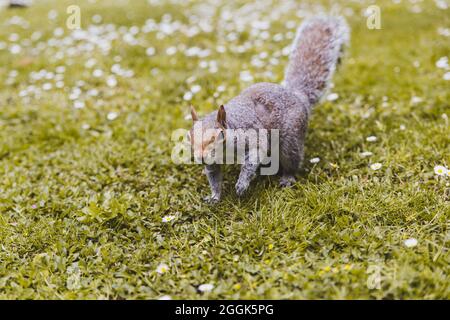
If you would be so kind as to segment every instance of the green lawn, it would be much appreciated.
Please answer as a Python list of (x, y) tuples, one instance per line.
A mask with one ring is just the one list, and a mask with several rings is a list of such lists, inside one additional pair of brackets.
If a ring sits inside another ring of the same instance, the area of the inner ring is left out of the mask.
[[(0, 299), (155, 299), (168, 295), (173, 299), (191, 298), (272, 299), (377, 299), (450, 298), (449, 253), (450, 177), (435, 174), (435, 166), (450, 167), (449, 91), (449, 68), (444, 57), (450, 57), (450, 9), (442, 9), (444, 1), (380, 1), (382, 30), (368, 30), (363, 10), (373, 1), (323, 1), (324, 7), (343, 12), (352, 28), (352, 42), (329, 92), (338, 93), (338, 100), (321, 102), (313, 112), (306, 148), (306, 163), (293, 188), (279, 189), (277, 177), (259, 177), (246, 198), (238, 199), (233, 192), (239, 168), (227, 167), (225, 175), (225, 196), (218, 206), (209, 206), (201, 200), (210, 191), (200, 165), (175, 165), (171, 161), (173, 129), (190, 127), (187, 106), (192, 102), (203, 115), (229, 100), (251, 83), (260, 81), (281, 82), (287, 59), (285, 47), (289, 45), (304, 14), (321, 10), (315, 1), (221, 1), (130, 1), (76, 1), (81, 9), (82, 32), (66, 29), (67, 8), (73, 1), (39, 1), (29, 9), (0, 10)], [(213, 284), (212, 291), (199, 292), (200, 284)], [(255, 78), (250, 82), (239, 74), (245, 70)], [(382, 165), (378, 171), (370, 168), (375, 162)], [(320, 157), (315, 165), (308, 160)], [(175, 216), (169, 223), (162, 219)], [(374, 135), (377, 141), (365, 140)]]

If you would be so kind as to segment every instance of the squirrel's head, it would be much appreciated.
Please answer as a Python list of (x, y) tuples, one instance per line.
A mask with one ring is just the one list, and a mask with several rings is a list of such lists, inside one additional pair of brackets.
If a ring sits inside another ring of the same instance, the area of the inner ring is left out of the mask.
[(208, 117), (200, 120), (193, 106), (190, 106), (191, 116), (192, 116), (193, 126), (186, 136), (192, 148), (195, 159), (203, 159), (213, 157), (215, 148), (223, 145), (226, 135), (225, 131), (226, 129), (226, 114), (224, 106), (222, 104), (217, 111), (217, 115), (213, 118)]

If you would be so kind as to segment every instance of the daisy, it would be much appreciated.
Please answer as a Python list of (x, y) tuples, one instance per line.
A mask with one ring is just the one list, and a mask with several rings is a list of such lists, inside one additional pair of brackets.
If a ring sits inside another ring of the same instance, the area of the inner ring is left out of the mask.
[(20, 45), (15, 44), (11, 46), (10, 49), (10, 53), (15, 54), (16, 54), (20, 53), (22, 49)]
[(327, 98), (328, 101), (334, 101), (338, 99), (339, 97), (340, 96), (336, 93), (332, 93), (328, 95)]
[(109, 112), (107, 115), (107, 119), (111, 121), (116, 119), (118, 117), (118, 113), (116, 112)]
[(201, 90), (201, 86), (199, 85), (195, 85), (193, 86), (192, 86), (190, 91), (195, 94), (196, 93), (197, 93)]
[(174, 215), (167, 215), (162, 218), (162, 222), (166, 223), (174, 220), (177, 217)]
[(95, 15), (91, 18), (93, 22), (99, 24), (97, 23), (101, 23), (102, 19), (102, 18), (101, 16), (97, 14), (98, 15)]
[(90, 58), (90, 59), (86, 61), (85, 66), (87, 68), (91, 68), (96, 64), (96, 60), (94, 58)]
[(411, 104), (417, 104), (423, 101), (424, 100), (420, 97), (414, 96), (411, 98)]
[(47, 91), (52, 89), (52, 84), (48, 82), (46, 83), (44, 83), (42, 87), (43, 89), (43, 90)]
[(368, 151), (364, 151), (366, 152), (362, 152), (361, 151), (360, 156), (364, 158), (365, 157), (369, 157), (373, 155), (373, 153)]
[(152, 56), (154, 55), (156, 50), (155, 49), (154, 47), (150, 47), (146, 49), (146, 55), (148, 56)]
[(173, 55), (177, 52), (177, 48), (173, 46), (170, 47), (166, 49), (166, 54), (169, 55)]
[(50, 10), (48, 13), (48, 18), (51, 20), (53, 20), (57, 18), (58, 14), (59, 13), (55, 10)]
[(156, 271), (157, 273), (162, 274), (166, 273), (169, 269), (168, 265), (164, 263), (161, 263), (157, 266)]
[(380, 163), (374, 163), (370, 165), (370, 168), (373, 170), (379, 170), (382, 166), (382, 164)]
[(217, 87), (217, 91), (220, 92), (224, 92), (226, 88), (224, 85), (220, 85)]
[(110, 87), (115, 87), (117, 85), (117, 81), (115, 77), (111, 75), (111, 77), (110, 75), (107, 79), (107, 85)]
[(102, 77), (103, 75), (103, 71), (100, 69), (96, 69), (94, 70), (92, 75), (97, 78)]
[(82, 101), (77, 100), (76, 102), (75, 100), (73, 105), (75, 109), (81, 109), (85, 107), (85, 103)]
[(449, 175), (449, 171), (446, 167), (439, 165), (434, 167), (434, 171), (436, 175), (443, 176)]
[(448, 59), (447, 57), (441, 57), (436, 63), (436, 67), (444, 69), (448, 69), (449, 68)]
[(444, 28), (440, 27), (439, 29), (438, 27), (438, 34), (443, 36), (450, 37), (450, 28)]
[(183, 97), (184, 100), (189, 101), (191, 100), (193, 96), (192, 92), (188, 91), (190, 92), (186, 92)]
[(248, 82), (249, 82), (253, 81), (253, 77), (250, 73), (249, 71), (244, 71), (240, 72), (240, 77), (241, 81)]
[(417, 239), (413, 238), (409, 238), (411, 239), (408, 239), (404, 241), (404, 245), (409, 248), (411, 247), (415, 247), (418, 243)]
[(87, 95), (94, 97), (98, 95), (99, 93), (99, 91), (98, 90), (94, 88), (95, 89), (90, 89), (87, 93)]
[(207, 284), (203, 284), (198, 287), (198, 290), (201, 292), (209, 292), (213, 290), (214, 289), (214, 285), (209, 283)]
[(435, 3), (438, 8), (442, 10), (444, 10), (448, 9), (449, 6), (448, 5), (446, 1), (444, 0), (435, 0)]
[(366, 141), (370, 142), (374, 142), (377, 141), (377, 137), (375, 136), (370, 136), (366, 138)]
[(315, 157), (315, 158), (310, 159), (310, 163), (315, 164), (319, 162), (320, 160), (320, 158), (319, 157)]

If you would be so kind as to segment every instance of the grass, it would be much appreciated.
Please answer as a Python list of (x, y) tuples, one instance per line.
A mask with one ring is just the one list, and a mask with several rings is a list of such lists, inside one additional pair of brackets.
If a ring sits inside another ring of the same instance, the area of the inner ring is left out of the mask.
[[(263, 1), (251, 2), (169, 2), (150, 5), (145, 1), (99, 1), (80, 1), (82, 28), (110, 24), (96, 40), (93, 28), (88, 33), (91, 38), (59, 43), (49, 39), (73, 39), (74, 34), (66, 26), (68, 1), (38, 1), (30, 9), (0, 10), (0, 299), (154, 299), (168, 294), (173, 299), (215, 298), (242, 299), (418, 299), (449, 299), (449, 177), (434, 175), (435, 165), (450, 166), (449, 83), (442, 78), (446, 71), (435, 66), (436, 61), (449, 54), (449, 38), (438, 33), (438, 28), (450, 28), (448, 10), (439, 9), (433, 0), (421, 3), (377, 1), (382, 13), (382, 30), (368, 30), (362, 11), (371, 3), (340, 1), (340, 12), (345, 12), (352, 29), (352, 44), (331, 88), (340, 98), (332, 102), (326, 100), (314, 109), (306, 147), (306, 158), (320, 157), (316, 165), (307, 161), (293, 188), (279, 189), (277, 177), (259, 177), (248, 196), (240, 200), (233, 194), (237, 168), (226, 168), (225, 197), (218, 206), (209, 206), (200, 200), (209, 190), (199, 165), (174, 165), (170, 159), (173, 144), (169, 138), (174, 129), (189, 127), (187, 104), (192, 103), (205, 115), (252, 83), (240, 81), (240, 72), (248, 69), (256, 81), (281, 82), (287, 59), (280, 51), (290, 44), (302, 13), (317, 10), (316, 1), (300, 1), (289, 8), (289, 2)], [(135, 75), (116, 75), (117, 86), (106, 85), (114, 63)], [(185, 56), (186, 49), (192, 47), (211, 50), (207, 57)], [(184, 95), (195, 83), (202, 87), (189, 102), (182, 99)], [(257, 31), (256, 20), (271, 21), (270, 29)], [(104, 53), (100, 47), (108, 36), (118, 36)], [(211, 292), (198, 292), (198, 286), (209, 282), (215, 286)], [(146, 19), (153, 19), (158, 25), (143, 32)], [(403, 242), (411, 237), (419, 240), (416, 247), (407, 247)], [(43, 69), (43, 78), (32, 81), (30, 73)], [(14, 55), (9, 50), (14, 43), (21, 43), (21, 51)], [(263, 52), (261, 67), (250, 62)], [(69, 99), (74, 87), (81, 88), (81, 95)], [(159, 264), (167, 264), (167, 273), (156, 273)], [(64, 76), (56, 76), (57, 66), (66, 66)], [(382, 163), (381, 170), (370, 170), (370, 163)], [(172, 214), (177, 218), (166, 224), (161, 219)], [(147, 47), (155, 47), (155, 55), (147, 57)], [(92, 57), (97, 62), (91, 69), (85, 65)], [(104, 70), (98, 79), (92, 75), (94, 69)], [(84, 108), (74, 108), (75, 101), (84, 101)], [(94, 15), (101, 15), (103, 21), (91, 22)], [(374, 153), (369, 157), (360, 157), (365, 150)], [(365, 141), (371, 135), (378, 137), (376, 142)], [(331, 8), (331, 1), (323, 1), (324, 8)], [(64, 81), (64, 87), (55, 88), (58, 81)], [(31, 85), (41, 91), (26, 90)], [(41, 89), (48, 82), (51, 90)]]

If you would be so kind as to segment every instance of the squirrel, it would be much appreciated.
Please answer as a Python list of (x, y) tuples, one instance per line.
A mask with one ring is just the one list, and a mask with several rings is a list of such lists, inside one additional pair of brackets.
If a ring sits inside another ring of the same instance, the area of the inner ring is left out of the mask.
[[(304, 147), (309, 117), (313, 107), (319, 100), (327, 89), (340, 58), (345, 44), (349, 41), (350, 34), (348, 25), (343, 17), (317, 16), (308, 19), (302, 23), (298, 29), (285, 73), (285, 77), (282, 84), (264, 82), (253, 84), (216, 111), (206, 115), (203, 119), (199, 119), (195, 110), (191, 105), (191, 113), (194, 124), (200, 121), (202, 127), (213, 131), (213, 135), (203, 135), (201, 143), (193, 144), (193, 128), (190, 132), (191, 145), (202, 155), (219, 143), (223, 143), (225, 129), (279, 129), (279, 158), (281, 173), (280, 184), (283, 188), (292, 185), (295, 181), (295, 175), (303, 161), (304, 155)], [(220, 201), (222, 190), (222, 175), (219, 163), (207, 164), (204, 171), (210, 185), (212, 194), (204, 199), (209, 203), (216, 203)], [(238, 196), (242, 196), (248, 188), (251, 182), (256, 176), (261, 163), (248, 161), (244, 161), (235, 188)]]

